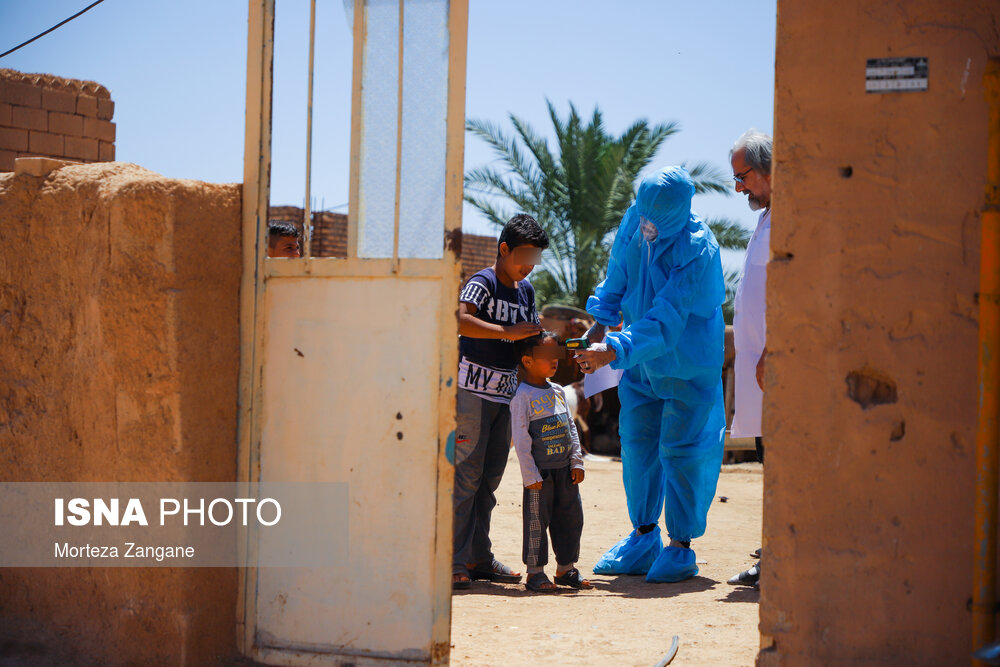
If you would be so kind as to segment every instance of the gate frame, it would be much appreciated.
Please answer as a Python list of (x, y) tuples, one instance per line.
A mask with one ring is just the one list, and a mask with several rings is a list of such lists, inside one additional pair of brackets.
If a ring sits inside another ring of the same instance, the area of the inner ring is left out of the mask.
[[(449, 35), (443, 257), (439, 260), (398, 258), (388, 259), (364, 259), (357, 257), (360, 192), (363, 57), (367, 33), (363, 8), (367, 0), (354, 0), (350, 185), (347, 258), (300, 258), (266, 262), (271, 156), (275, 0), (249, 0), (244, 171), (242, 198), (242, 249), (243, 267), (240, 298), (240, 356), (237, 459), (237, 480), (241, 486), (260, 481), (263, 349), (265, 325), (262, 306), (267, 280), (273, 277), (438, 277), (442, 287), (440, 368), (437, 463), (437, 502), (434, 563), (435, 586), (430, 659), (431, 664), (447, 664), (450, 650), (453, 463), (449, 458), (449, 442), (454, 439), (458, 356), (458, 327), (453, 304), (457, 304), (461, 271), (460, 258), (463, 193), (468, 0), (448, 0), (448, 27)], [(260, 657), (269, 650), (256, 645), (257, 574), (255, 536), (251, 528), (239, 540), (240, 571), (237, 604), (237, 645), (243, 656)], [(398, 246), (398, 183), (394, 248)], [(397, 136), (401, 136), (401, 110), (397, 122)], [(399, 64), (401, 73), (403, 54), (400, 49)]]

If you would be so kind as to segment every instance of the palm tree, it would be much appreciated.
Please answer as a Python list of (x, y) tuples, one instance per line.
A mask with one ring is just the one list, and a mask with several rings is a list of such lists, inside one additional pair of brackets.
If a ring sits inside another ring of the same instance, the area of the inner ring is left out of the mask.
[[(739, 270), (729, 270), (724, 272), (726, 295), (726, 299), (723, 305), (723, 317), (726, 324), (732, 325), (734, 318), (734, 301), (736, 292), (741, 276)], [(744, 242), (744, 249), (746, 244)]]
[[(633, 199), (637, 176), (649, 165), (665, 139), (680, 130), (675, 122), (651, 126), (642, 118), (616, 137), (605, 131), (600, 110), (596, 106), (589, 123), (584, 123), (572, 102), (567, 119), (561, 119), (550, 101), (547, 108), (556, 134), (557, 156), (550, 149), (547, 141), (517, 115), (509, 114), (514, 136), (489, 121), (469, 119), (466, 129), (490, 144), (501, 161), (502, 169), (481, 167), (470, 170), (465, 176), (465, 199), (493, 223), (501, 227), (515, 210), (533, 215), (550, 237), (550, 251), (532, 280), (540, 303), (562, 302), (582, 308), (604, 275), (614, 231)], [(713, 192), (730, 193), (729, 178), (705, 162), (688, 167), (698, 193)], [(723, 247), (745, 248), (749, 234), (733, 221), (716, 217), (708, 221)]]

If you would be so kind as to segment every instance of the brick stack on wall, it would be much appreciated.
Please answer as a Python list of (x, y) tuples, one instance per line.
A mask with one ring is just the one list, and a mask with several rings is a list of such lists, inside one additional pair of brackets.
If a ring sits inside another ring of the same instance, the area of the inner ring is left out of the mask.
[(95, 82), (68, 79), (45, 74), (28, 74), (9, 69), (0, 69), (0, 171), (13, 171), (15, 158), (32, 156), (57, 158), (81, 162), (114, 161), (116, 128), (113, 122), (114, 104), (107, 88)]
[(497, 251), (497, 237), (463, 234), (461, 258), (462, 268), (462, 280), (466, 280), (480, 270), (492, 265), (496, 259)]
[[(343, 258), (347, 256), (347, 215), (323, 211), (312, 213), (313, 227), (312, 253), (314, 257), (336, 257)], [(497, 248), (497, 241), (496, 237), (464, 234), (462, 241), (461, 260), (463, 281), (478, 271), (493, 264), (496, 258)], [(302, 232), (303, 208), (292, 206), (271, 206), (269, 210), (269, 219), (273, 221), (283, 221), (292, 223)]]

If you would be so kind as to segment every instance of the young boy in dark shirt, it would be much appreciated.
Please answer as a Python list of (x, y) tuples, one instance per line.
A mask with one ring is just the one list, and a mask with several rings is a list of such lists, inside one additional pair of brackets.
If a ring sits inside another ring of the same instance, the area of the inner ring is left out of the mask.
[(510, 404), (513, 444), (518, 457), (524, 486), (522, 510), (523, 516), (523, 559), (528, 569), (526, 589), (544, 593), (554, 592), (556, 588), (543, 571), (548, 560), (548, 542), (546, 532), (550, 534), (557, 563), (555, 583), (578, 589), (592, 587), (575, 566), (579, 556), (583, 519), (582, 503), (578, 485), (585, 477), (580, 441), (562, 387), (550, 381), (566, 348), (559, 347), (555, 334), (547, 332), (521, 341), (517, 346), (521, 365), (521, 382)]
[(301, 256), (301, 250), (298, 229), (291, 223), (284, 221), (270, 221), (268, 227), (269, 234), (268, 239), (268, 257), (277, 258), (297, 258)]
[(525, 278), (540, 261), (541, 251), (548, 247), (548, 237), (531, 215), (519, 214), (509, 220), (500, 235), (496, 263), (471, 277), (461, 292), (459, 308), (460, 356), (456, 410), (457, 426), (455, 450), (453, 588), (468, 588), (472, 579), (485, 579), (497, 582), (518, 583), (521, 575), (495, 559), (489, 535), (491, 512), (496, 504), (495, 493), (504, 472), (511, 439), (509, 401), (517, 386), (517, 360), (513, 342), (541, 332), (532, 286)]

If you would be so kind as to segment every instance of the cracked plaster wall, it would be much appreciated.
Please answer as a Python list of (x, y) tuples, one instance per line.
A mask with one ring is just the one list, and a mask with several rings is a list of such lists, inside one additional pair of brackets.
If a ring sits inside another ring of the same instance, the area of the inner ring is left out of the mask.
[[(972, 621), (965, 605), (971, 594), (973, 499), (977, 388), (977, 304), (980, 217), (985, 181), (987, 114), (982, 79), (988, 56), (1000, 56), (1000, 3), (923, 0), (880, 2), (803, 3), (779, 0), (776, 57), (774, 207), (768, 285), (768, 348), (764, 427), (766, 458), (760, 664), (959, 664), (969, 660)], [(866, 95), (865, 60), (886, 57), (929, 57), (929, 91)]]

